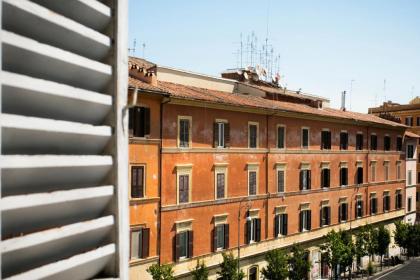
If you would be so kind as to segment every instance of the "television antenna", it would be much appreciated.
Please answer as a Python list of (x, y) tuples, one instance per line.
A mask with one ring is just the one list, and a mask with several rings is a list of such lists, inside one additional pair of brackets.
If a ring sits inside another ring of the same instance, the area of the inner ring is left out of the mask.
[(132, 56), (135, 56), (136, 43), (136, 39), (134, 39), (133, 42), (133, 48), (128, 48), (128, 52), (131, 53), (132, 51)]

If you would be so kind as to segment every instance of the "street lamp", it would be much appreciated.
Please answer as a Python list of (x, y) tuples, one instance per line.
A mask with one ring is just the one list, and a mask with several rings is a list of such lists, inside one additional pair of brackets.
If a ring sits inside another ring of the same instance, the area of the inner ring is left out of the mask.
[[(238, 269), (237, 267), (238, 272), (238, 276), (240, 272), (240, 226), (241, 214), (241, 210), (244, 209), (247, 211), (251, 208), (251, 201), (248, 200), (245, 205), (242, 205), (242, 201), (243, 203), (249, 197), (243, 197), (240, 201), (238, 211), (238, 231), (237, 248), (238, 252), (237, 253), (237, 263)], [(247, 221), (251, 221), (252, 220), (251, 217), (248, 216), (246, 219)]]

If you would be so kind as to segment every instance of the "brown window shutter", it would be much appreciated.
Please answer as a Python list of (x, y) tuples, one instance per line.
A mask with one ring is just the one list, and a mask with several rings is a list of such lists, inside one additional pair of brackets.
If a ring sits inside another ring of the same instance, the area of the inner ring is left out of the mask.
[(308, 180), (307, 178), (308, 189), (311, 189), (311, 170), (306, 171), (308, 172)]
[(299, 214), (299, 232), (302, 232), (303, 230), (303, 211), (300, 211)]
[(255, 219), (255, 241), (258, 242), (261, 240), (261, 219)]
[(138, 175), (138, 171), (136, 167), (132, 167), (131, 178), (132, 176), (131, 185), (131, 197), (135, 197), (136, 195), (137, 179)]
[(229, 247), (229, 224), (225, 224), (224, 227), (224, 249), (228, 249)]
[(288, 233), (288, 214), (283, 214), (283, 230), (282, 234), (285, 235), (289, 234)]
[(217, 229), (216, 231), (217, 226), (213, 228), (212, 233), (212, 246), (213, 252), (216, 252), (217, 250)]
[(215, 148), (218, 147), (218, 133), (219, 135), (218, 127), (218, 123), (216, 122), (214, 122), (213, 127), (213, 145)]
[(299, 184), (300, 190), (303, 190), (303, 177), (304, 171), (302, 170), (300, 170), (299, 175)]
[(308, 212), (307, 218), (308, 230), (311, 230), (311, 210), (307, 210)]
[(225, 147), (230, 147), (230, 127), (229, 123), (225, 123), (224, 126), (224, 133)]
[(193, 257), (193, 231), (188, 231), (188, 256), (189, 258)]
[(253, 221), (246, 221), (246, 225), (245, 234), (246, 243), (248, 244), (250, 243), (251, 233), (251, 222)]
[(149, 257), (149, 244), (150, 232), (150, 228), (143, 228), (142, 231), (142, 241), (141, 239), (142, 245), (142, 249), (141, 256), (142, 258), (146, 258)]
[(324, 217), (323, 213), (324, 211), (324, 207), (321, 207), (320, 210), (320, 227), (321, 227), (325, 224), (323, 223)]
[(134, 136), (142, 136), (144, 135), (141, 135), (142, 129), (142, 122), (143, 120), (141, 118), (141, 108), (139, 107), (135, 107), (134, 124)]
[(149, 135), (150, 133), (150, 108), (144, 108), (144, 133), (145, 135)]
[(179, 257), (180, 251), (180, 235), (178, 234), (176, 234), (174, 238), (174, 255), (175, 261), (178, 261), (180, 256)]
[(138, 168), (138, 179), (137, 177), (138, 185), (138, 191), (139, 197), (143, 198), (144, 196), (144, 168), (143, 166)]

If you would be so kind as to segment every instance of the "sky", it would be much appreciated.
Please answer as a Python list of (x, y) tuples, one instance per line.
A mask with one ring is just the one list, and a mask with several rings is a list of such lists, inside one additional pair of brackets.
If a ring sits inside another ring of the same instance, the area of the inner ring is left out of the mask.
[[(369, 107), (382, 104), (385, 99), (404, 104), (420, 93), (420, 0), (355, 0), (349, 1), (327, 0), (264, 0), (260, 1), (238, 0), (179, 0), (175, 1), (163, 0), (129, 0), (129, 46), (133, 46), (134, 38), (136, 42), (136, 51), (130, 53), (158, 64), (219, 77), (221, 72), (229, 68), (237, 68), (239, 60), (237, 54), (240, 47), (241, 35), (245, 50), (247, 39), (254, 31), (259, 49), (267, 37), (274, 50), (274, 55), (280, 55), (279, 63), (273, 66), (274, 71), (279, 69), (282, 83), (288, 88), (322, 96), (331, 99), (331, 107), (340, 108), (341, 91), (347, 91), (346, 107), (350, 110), (366, 113)], [(243, 67), (249, 57), (243, 52)]]

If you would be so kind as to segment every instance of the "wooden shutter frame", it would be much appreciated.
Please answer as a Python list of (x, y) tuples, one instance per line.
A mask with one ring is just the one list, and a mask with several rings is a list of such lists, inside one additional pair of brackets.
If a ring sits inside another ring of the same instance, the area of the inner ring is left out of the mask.
[(229, 247), (229, 224), (224, 224), (224, 249), (228, 249)]
[(194, 257), (193, 256), (193, 231), (189, 230), (191, 231), (188, 231), (188, 250), (187, 254), (188, 258)]
[(218, 126), (218, 122), (214, 122), (213, 125), (213, 147), (216, 148), (218, 147), (218, 137), (219, 131)]
[(174, 258), (175, 262), (179, 261), (180, 255), (180, 235), (179, 233), (174, 236)]
[(149, 257), (149, 250), (150, 232), (150, 228), (142, 228), (142, 247), (141, 258), (145, 258), (144, 259)]
[(254, 226), (255, 232), (255, 242), (257, 242), (261, 241), (261, 219), (259, 218), (254, 219), (255, 221), (255, 228)]
[(150, 135), (150, 124), (151, 120), (150, 115), (150, 108), (146, 107), (143, 107), (144, 113), (144, 118), (143, 122), (144, 130), (144, 136), (149, 135)]
[(224, 143), (226, 148), (230, 147), (230, 126), (228, 122), (227, 122), (225, 123), (224, 124), (224, 142), (226, 143)]

